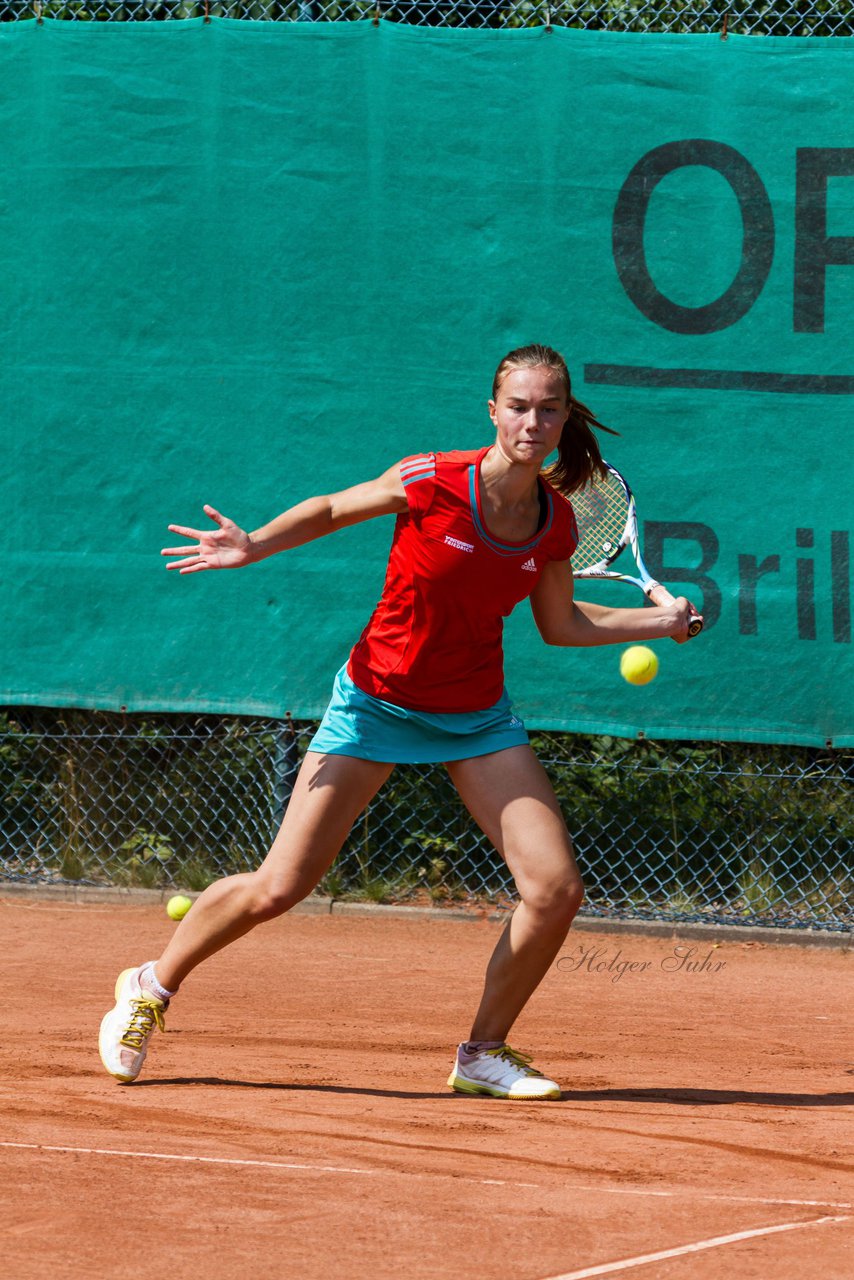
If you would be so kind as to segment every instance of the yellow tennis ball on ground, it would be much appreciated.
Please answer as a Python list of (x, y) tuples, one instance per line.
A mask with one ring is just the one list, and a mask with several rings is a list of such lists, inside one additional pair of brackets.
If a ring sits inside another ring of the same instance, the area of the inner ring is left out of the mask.
[(659, 665), (657, 655), (649, 648), (645, 646), (632, 646), (623, 652), (620, 659), (620, 673), (627, 682), (634, 685), (645, 685), (654, 679), (657, 674)]
[(175, 921), (179, 921), (185, 916), (192, 906), (192, 900), (183, 895), (175, 895), (169, 899), (166, 905), (166, 911), (168, 916)]

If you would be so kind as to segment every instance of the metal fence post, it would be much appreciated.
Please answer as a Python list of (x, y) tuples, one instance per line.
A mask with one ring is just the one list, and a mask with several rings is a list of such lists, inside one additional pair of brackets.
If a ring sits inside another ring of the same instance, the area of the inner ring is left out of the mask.
[(277, 830), (281, 823), (291, 795), (299, 766), (298, 739), (290, 711), (286, 711), (284, 721), (279, 722), (275, 735), (273, 761), (274, 784), (273, 789), (273, 811), (274, 825)]

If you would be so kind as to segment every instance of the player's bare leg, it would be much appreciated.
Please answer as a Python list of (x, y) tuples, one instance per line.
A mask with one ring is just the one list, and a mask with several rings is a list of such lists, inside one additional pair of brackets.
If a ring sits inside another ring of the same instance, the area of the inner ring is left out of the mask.
[(504, 1044), (512, 1025), (548, 971), (560, 949), (583, 898), (583, 886), (574, 856), (572, 843), (547, 775), (529, 747), (522, 746), (489, 755), (448, 764), (449, 774), (473, 817), (507, 862), (521, 899), (498, 941), (488, 965), (482, 998), (471, 1029), (469, 1042)]
[(158, 982), (173, 992), (196, 965), (264, 921), (281, 915), (312, 892), (335, 859), (354, 822), (391, 773), (394, 766), (341, 755), (320, 755), (308, 752), (301, 767), (280, 829), (262, 865), (255, 872), (236, 875), (215, 882), (202, 894), (176, 930), (155, 967)]
[(324, 756), (308, 752), (301, 767), (279, 832), (263, 864), (255, 871), (218, 880), (203, 892), (178, 926), (161, 957), (154, 964), (153, 972), (128, 970), (120, 976), (116, 989), (116, 1007), (102, 1021), (101, 1056), (109, 1072), (128, 1084), (138, 1075), (154, 1025), (160, 1025), (169, 997), (197, 965), (262, 922), (281, 915), (309, 894), (331, 866), (354, 821), (390, 775), (394, 765), (335, 755)]

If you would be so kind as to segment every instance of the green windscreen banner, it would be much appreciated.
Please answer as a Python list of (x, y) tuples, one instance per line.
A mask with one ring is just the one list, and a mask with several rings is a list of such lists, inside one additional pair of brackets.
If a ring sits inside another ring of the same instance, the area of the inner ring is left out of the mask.
[[(655, 641), (661, 674), (644, 688), (619, 678), (620, 648), (552, 649), (541, 643), (526, 604), (506, 624), (506, 686), (528, 726), (624, 735), (842, 745), (854, 742), (850, 545), (854, 366), (854, 40), (612, 34), (548, 28), (506, 31), (411, 28), (387, 23), (256, 23), (213, 19), (150, 23), (0, 23), (0, 271), (2, 278), (3, 529), (2, 703), (316, 717), (381, 591), (393, 519), (379, 518), (237, 573), (168, 574), (159, 548), (177, 542), (167, 524), (205, 525), (204, 502), (252, 530), (301, 499), (368, 480), (411, 452), (475, 448), (493, 439), (486, 406), (497, 361), (517, 344), (547, 342), (567, 357), (575, 394), (620, 435), (604, 438), (604, 453), (633, 483), (649, 570), (704, 611), (706, 631), (686, 645)], [(643, 605), (632, 586), (577, 584), (580, 598)]]

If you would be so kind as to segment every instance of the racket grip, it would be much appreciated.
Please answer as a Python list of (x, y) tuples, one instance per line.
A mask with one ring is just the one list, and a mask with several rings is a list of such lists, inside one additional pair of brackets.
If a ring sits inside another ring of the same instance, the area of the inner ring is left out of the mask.
[[(648, 597), (653, 603), (663, 607), (671, 606), (677, 602), (674, 596), (661, 584), (657, 582), (651, 582), (646, 586), (645, 591)], [(701, 616), (695, 612), (688, 625), (688, 638), (693, 638), (701, 632), (704, 624)]]

